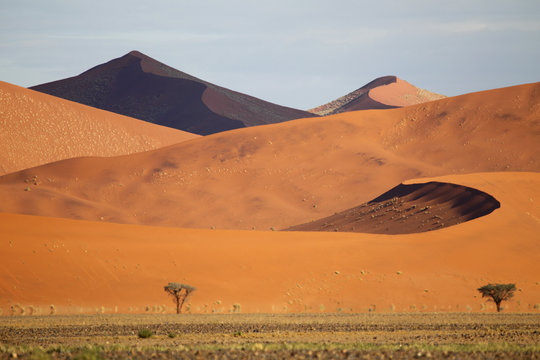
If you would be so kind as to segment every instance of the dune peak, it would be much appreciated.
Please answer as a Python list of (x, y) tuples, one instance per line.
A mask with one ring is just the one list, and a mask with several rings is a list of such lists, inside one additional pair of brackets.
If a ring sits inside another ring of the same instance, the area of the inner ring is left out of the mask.
[(313, 117), (312, 113), (275, 104), (227, 89), (198, 78), (171, 67), (137, 50), (132, 50), (128, 54), (96, 66), (77, 76), (31, 87), (31, 89), (72, 101), (153, 123), (201, 135), (206, 135), (243, 127), (281, 122), (300, 118)]
[(339, 98), (321, 106), (308, 110), (313, 113), (320, 115), (329, 115), (351, 111), (375, 109), (388, 109), (407, 106), (440, 99), (445, 97), (445, 96), (427, 91), (419, 88), (409, 83), (394, 75), (386, 75), (375, 79), (360, 88), (353, 91)]

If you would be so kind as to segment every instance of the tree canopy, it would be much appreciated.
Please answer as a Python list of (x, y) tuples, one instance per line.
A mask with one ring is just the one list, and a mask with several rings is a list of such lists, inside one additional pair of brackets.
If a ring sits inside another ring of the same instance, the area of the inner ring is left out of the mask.
[(506, 284), (500, 284), (496, 283), (494, 284), (489, 284), (481, 287), (477, 289), (482, 295), (482, 297), (487, 297), (491, 300), (495, 302), (497, 308), (497, 312), (500, 312), (501, 308), (500, 307), (501, 302), (512, 298), (516, 289), (516, 285), (512, 283)]
[(186, 299), (192, 292), (196, 290), (196, 288), (190, 285), (179, 283), (174, 282), (170, 282), (168, 285), (164, 286), (164, 290), (169, 294), (175, 298), (176, 304), (176, 310), (178, 315), (181, 311), (182, 306)]

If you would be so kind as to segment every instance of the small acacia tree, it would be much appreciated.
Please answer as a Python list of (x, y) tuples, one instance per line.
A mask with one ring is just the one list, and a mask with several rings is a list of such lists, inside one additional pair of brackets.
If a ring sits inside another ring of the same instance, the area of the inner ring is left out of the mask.
[(497, 312), (501, 311), (500, 305), (502, 301), (505, 301), (513, 297), (516, 286), (512, 282), (508, 284), (489, 284), (481, 287), (477, 289), (482, 295), (482, 297), (487, 297), (495, 303), (497, 308)]
[(192, 292), (196, 290), (196, 288), (192, 286), (185, 284), (171, 282), (163, 288), (164, 290), (174, 298), (176, 303), (176, 310), (177, 314), (181, 314), (181, 309), (185, 301)]

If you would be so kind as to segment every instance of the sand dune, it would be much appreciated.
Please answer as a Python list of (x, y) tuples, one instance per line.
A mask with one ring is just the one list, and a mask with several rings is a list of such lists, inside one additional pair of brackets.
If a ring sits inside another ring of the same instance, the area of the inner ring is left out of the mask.
[(487, 171), (540, 171), (538, 156), (540, 103), (540, 83), (475, 93), (399, 109), (351, 112), (320, 118), (304, 119), (272, 125), (247, 128), (212, 135), (149, 152), (114, 158), (88, 158), (67, 160), (0, 177), (0, 211), (17, 213), (125, 223), (202, 228), (247, 229), (282, 229), (332, 215), (368, 201), (410, 178)]
[(115, 156), (150, 150), (177, 143), (198, 137), (197, 135), (159, 126), (61, 99), (0, 81), (0, 175), (64, 159), (85, 156)]
[(475, 189), (460, 185), (436, 182), (417, 184), (401, 184), (369, 202), (326, 218), (292, 227), (285, 230), (294, 231), (332, 231), (389, 234), (403, 234), (425, 232), (459, 224), (488, 214), (500, 207), (500, 203), (490, 195)]
[(16, 313), (48, 314), (52, 304), (56, 313), (101, 312), (172, 312), (175, 306), (162, 289), (169, 281), (178, 281), (197, 286), (189, 307), (195, 313), (227, 312), (235, 308), (245, 312), (296, 312), (485, 311), (494, 312), (494, 305), (481, 298), (475, 289), (489, 282), (515, 282), (519, 290), (511, 301), (504, 303), (505, 311), (540, 311), (540, 244), (538, 236), (540, 232), (540, 174), (503, 172), (460, 175), (410, 180), (414, 184), (432, 181), (468, 186), (492, 195), (501, 202), (501, 207), (490, 214), (452, 227), (418, 234), (388, 235), (345, 233), (202, 230), (125, 225), (7, 214), (0, 214), (2, 237), (0, 244), (0, 304), (3, 314), (9, 314), (11, 305)]
[(311, 112), (320, 115), (330, 115), (350, 111), (374, 109), (385, 109), (408, 106), (436, 100), (444, 98), (445, 96), (427, 91), (416, 87), (405, 81), (394, 76), (385, 76), (376, 79), (362, 87), (350, 93), (328, 103), (309, 110)]
[(138, 51), (133, 51), (121, 57), (95, 67), (77, 76), (35, 86), (32, 89), (87, 105), (173, 128), (204, 135), (242, 127), (280, 122), (314, 115), (308, 112), (290, 108), (271, 103), (215, 85), (172, 68)]

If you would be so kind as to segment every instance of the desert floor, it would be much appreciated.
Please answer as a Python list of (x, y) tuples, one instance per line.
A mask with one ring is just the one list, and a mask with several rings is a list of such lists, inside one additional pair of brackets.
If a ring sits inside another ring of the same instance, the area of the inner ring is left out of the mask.
[[(483, 359), (540, 358), (540, 314), (465, 314), (449, 313), (409, 314), (374, 314), (272, 315), (265, 314), (253, 315), (236, 314), (228, 315), (97, 315), (14, 317), (0, 319), (0, 358), (101, 358), (223, 358), (227, 359), (262, 358), (272, 359), (285, 358), (310, 358), (325, 359), (334, 358), (391, 359), (414, 358)], [(147, 338), (140, 337), (139, 332), (145, 328), (153, 334)]]

